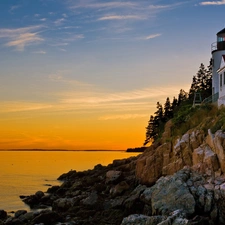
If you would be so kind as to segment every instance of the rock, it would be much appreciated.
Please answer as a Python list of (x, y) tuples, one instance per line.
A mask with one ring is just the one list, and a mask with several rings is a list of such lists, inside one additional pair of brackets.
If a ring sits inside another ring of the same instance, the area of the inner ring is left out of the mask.
[(162, 146), (159, 146), (156, 150), (154, 145), (153, 145), (148, 149), (150, 150), (145, 152), (137, 159), (136, 168), (136, 177), (139, 181), (142, 184), (153, 185), (162, 174), (163, 162), (163, 155), (162, 153), (166, 151), (166, 149), (170, 147), (170, 145), (171, 144), (167, 143)]
[(146, 224), (147, 225), (157, 225), (166, 220), (167, 217), (166, 216), (162, 216), (158, 215), (160, 216), (152, 216), (147, 219)]
[(172, 212), (176, 210), (181, 210), (191, 216), (195, 211), (195, 200), (193, 196), (190, 192), (188, 187), (185, 182), (188, 178), (190, 171), (186, 170), (181, 170), (173, 176), (163, 177), (159, 179), (155, 185), (150, 188), (146, 189), (141, 196), (141, 200), (152, 206), (152, 211), (153, 215), (161, 214), (163, 215), (167, 215)]
[(92, 207), (96, 206), (98, 202), (98, 196), (96, 192), (92, 192), (89, 196), (81, 201), (83, 205), (87, 206)]
[(109, 170), (106, 174), (106, 183), (111, 183), (109, 182), (113, 183), (117, 181), (119, 181), (117, 180), (121, 177), (122, 173), (123, 172), (119, 171)]
[(52, 187), (48, 188), (47, 193), (53, 193), (57, 191), (60, 187), (61, 186), (50, 186)]
[(43, 211), (37, 216), (32, 220), (32, 224), (38, 224), (42, 223), (48, 225), (53, 225), (57, 222), (62, 222), (63, 220), (60, 215), (55, 212), (53, 212), (49, 210), (46, 211)]
[(32, 211), (27, 213), (26, 213), (19, 216), (19, 218), (21, 221), (26, 223), (31, 221), (35, 216), (39, 215), (39, 212), (33, 211), (35, 212)]
[(17, 211), (16, 211), (14, 216), (17, 218), (21, 216), (22, 215), (26, 214), (28, 212), (25, 210), (19, 210)]
[(38, 199), (41, 199), (44, 195), (44, 193), (42, 191), (38, 191), (35, 193), (35, 197), (36, 195)]
[(24, 223), (20, 220), (16, 218), (10, 218), (6, 220), (5, 225), (24, 225)]
[(208, 131), (208, 135), (206, 141), (206, 142), (217, 155), (220, 165), (220, 167), (223, 173), (225, 172), (225, 150), (224, 152), (225, 146), (225, 133), (224, 133), (220, 130), (219, 130), (213, 135), (209, 129)]
[(123, 204), (126, 208), (127, 210), (128, 208), (131, 213), (135, 207), (135, 211), (137, 211), (139, 207), (139, 212), (141, 210), (143, 210), (144, 205), (139, 206), (141, 205), (139, 204), (140, 198), (140, 196), (143, 191), (147, 188), (145, 185), (138, 185), (132, 192), (129, 197), (124, 200)]
[(0, 210), (0, 220), (3, 220), (7, 218), (7, 212), (3, 210)]
[(114, 197), (120, 195), (125, 192), (125, 191), (129, 189), (130, 186), (128, 185), (126, 181), (121, 181), (120, 183), (110, 189), (110, 194)]
[(58, 211), (60, 211), (64, 212), (69, 209), (69, 208), (73, 206), (73, 199), (71, 198), (61, 198), (57, 199), (56, 201), (54, 201), (52, 206), (53, 210)]
[(144, 215), (135, 214), (124, 218), (121, 224), (122, 225), (146, 225), (146, 223), (149, 217)]

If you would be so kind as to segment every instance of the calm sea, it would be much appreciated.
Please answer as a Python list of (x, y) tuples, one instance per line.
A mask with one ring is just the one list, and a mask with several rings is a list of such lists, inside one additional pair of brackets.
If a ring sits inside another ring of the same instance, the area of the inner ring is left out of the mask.
[(137, 155), (139, 153), (129, 153), (122, 151), (0, 151), (0, 209), (3, 209), (9, 212), (21, 209), (29, 210), (29, 207), (24, 204), (19, 197), (21, 195), (29, 195), (33, 194), (37, 191), (40, 190), (45, 192), (49, 187), (49, 185), (56, 185), (61, 183), (57, 179), (60, 175), (71, 170), (83, 171), (84, 170), (91, 169), (98, 164), (107, 165), (115, 159), (122, 159)]

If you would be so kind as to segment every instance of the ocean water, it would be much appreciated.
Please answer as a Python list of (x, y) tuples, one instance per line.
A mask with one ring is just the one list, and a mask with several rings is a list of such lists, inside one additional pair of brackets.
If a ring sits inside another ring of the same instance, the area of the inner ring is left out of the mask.
[(0, 151), (0, 209), (4, 209), (8, 212), (15, 211), (21, 209), (31, 210), (26, 206), (19, 197), (21, 195), (30, 195), (40, 190), (46, 192), (50, 185), (57, 185), (61, 183), (57, 179), (60, 175), (71, 170), (83, 171), (84, 170), (91, 169), (98, 164), (107, 165), (115, 159), (122, 159), (137, 155), (140, 153), (129, 153), (122, 151)]

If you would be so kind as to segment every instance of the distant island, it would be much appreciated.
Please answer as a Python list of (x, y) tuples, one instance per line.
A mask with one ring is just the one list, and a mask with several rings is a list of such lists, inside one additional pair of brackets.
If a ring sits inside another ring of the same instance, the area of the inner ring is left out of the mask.
[(147, 147), (137, 147), (133, 148), (129, 148), (125, 151), (128, 152), (144, 152)]

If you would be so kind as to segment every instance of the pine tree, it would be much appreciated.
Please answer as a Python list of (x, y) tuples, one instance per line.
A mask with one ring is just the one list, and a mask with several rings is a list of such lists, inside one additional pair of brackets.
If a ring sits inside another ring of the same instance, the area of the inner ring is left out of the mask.
[(157, 111), (153, 114), (155, 114), (156, 126), (158, 124), (159, 126), (160, 124), (163, 120), (163, 109), (162, 105), (158, 102), (157, 103)]
[(174, 96), (173, 100), (171, 108), (172, 108), (172, 111), (176, 110), (175, 109), (178, 105), (178, 101)]
[(196, 91), (200, 92), (206, 89), (206, 74), (207, 72), (203, 63), (201, 63), (198, 71), (196, 75), (197, 80), (197, 84), (198, 88), (197, 86), (198, 89)]
[(169, 120), (171, 117), (172, 119), (172, 108), (169, 97), (168, 96), (164, 105), (164, 120), (165, 122)]
[(212, 95), (212, 59), (211, 57), (209, 64), (208, 68), (207, 66), (206, 79), (206, 97), (210, 97), (208, 96)]
[(155, 137), (154, 126), (154, 118), (151, 114), (149, 121), (148, 122), (148, 126), (146, 128), (146, 138), (143, 145), (145, 146), (146, 145), (150, 142), (153, 141), (154, 137)]
[(178, 106), (182, 105), (180, 104), (184, 102), (188, 99), (188, 95), (187, 92), (186, 92), (182, 89), (181, 89), (179, 94), (178, 97)]
[(189, 91), (189, 100), (193, 101), (194, 97), (194, 94), (197, 92), (198, 88), (197, 80), (196, 76), (193, 76), (191, 87)]

